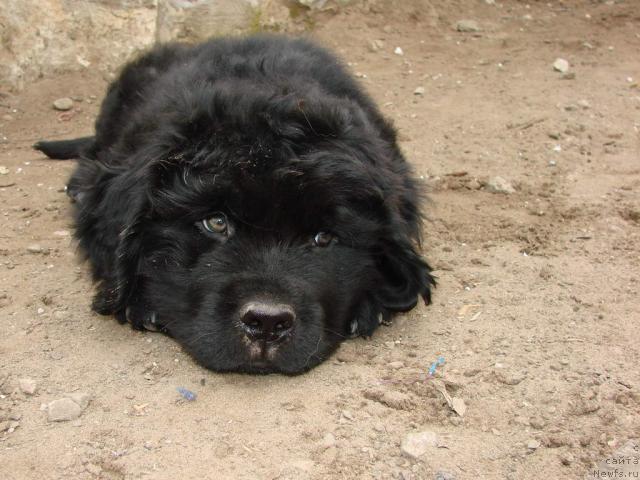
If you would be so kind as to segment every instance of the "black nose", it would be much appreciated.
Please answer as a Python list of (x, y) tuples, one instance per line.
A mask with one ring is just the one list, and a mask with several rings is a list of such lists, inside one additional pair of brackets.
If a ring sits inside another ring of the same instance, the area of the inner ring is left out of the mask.
[(258, 302), (250, 302), (243, 306), (240, 311), (240, 317), (243, 329), (249, 338), (253, 340), (278, 341), (285, 337), (292, 329), (295, 318), (295, 314), (293, 308), (289, 305)]

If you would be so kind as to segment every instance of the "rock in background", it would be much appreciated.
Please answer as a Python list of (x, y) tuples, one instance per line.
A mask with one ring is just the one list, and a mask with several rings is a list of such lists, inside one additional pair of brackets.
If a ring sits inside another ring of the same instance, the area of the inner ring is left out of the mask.
[(41, 77), (86, 68), (94, 68), (110, 74), (137, 53), (149, 47), (156, 41), (164, 42), (174, 40), (193, 42), (217, 35), (252, 33), (260, 30), (298, 31), (309, 26), (299, 19), (311, 13), (344, 7), (351, 0), (325, 0), (321, 2), (305, 0), (1, 0), (0, 5), (0, 91), (22, 89), (25, 84)]
[(154, 39), (157, 10), (156, 0), (1, 0), (0, 8), (0, 89), (21, 89), (25, 84), (43, 76), (90, 67), (110, 72), (136, 52), (151, 44)]

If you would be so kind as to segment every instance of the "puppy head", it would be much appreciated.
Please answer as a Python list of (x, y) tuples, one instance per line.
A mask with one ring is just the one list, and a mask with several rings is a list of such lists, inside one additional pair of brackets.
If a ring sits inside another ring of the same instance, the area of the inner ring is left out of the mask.
[(324, 361), (343, 339), (355, 334), (368, 335), (394, 312), (412, 309), (421, 295), (428, 303), (432, 281), (428, 266), (415, 251), (420, 224), (417, 191), (388, 126), (372, 124), (363, 110), (351, 102), (312, 92), (303, 100), (288, 94), (265, 96), (235, 86), (227, 90), (222, 85), (214, 93), (182, 98), (182, 108), (172, 107), (173, 113), (129, 143), (138, 149), (129, 153), (131, 166), (108, 177), (103, 186), (110, 203), (108, 220), (118, 226), (113, 270), (96, 302), (102, 311), (121, 312), (133, 305), (157, 313), (158, 323), (207, 368), (224, 371), (300, 373)]

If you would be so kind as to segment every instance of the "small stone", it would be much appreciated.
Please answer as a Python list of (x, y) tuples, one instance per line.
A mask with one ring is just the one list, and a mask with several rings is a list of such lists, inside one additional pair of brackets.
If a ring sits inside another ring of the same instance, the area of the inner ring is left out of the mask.
[(7, 433), (12, 433), (14, 432), (16, 428), (18, 428), (20, 424), (16, 421), (11, 421), (13, 422), (9, 422), (9, 425), (7, 429), (6, 428)]
[(69, 398), (79, 405), (82, 410), (86, 409), (91, 399), (91, 395), (87, 393), (83, 392), (76, 392), (65, 395)]
[(486, 189), (492, 193), (497, 193), (510, 194), (515, 193), (515, 189), (508, 181), (503, 178), (499, 176), (489, 178), (486, 184)]
[(13, 118), (10, 114), (4, 114), (3, 116), (2, 114), (2, 119), (6, 121), (10, 121), (14, 119)]
[(82, 414), (82, 408), (70, 398), (63, 398), (61, 399), (52, 401), (47, 406), (49, 421), (57, 422), (74, 420)]
[(67, 111), (73, 108), (73, 101), (72, 99), (67, 97), (63, 97), (58, 99), (53, 102), (53, 105), (54, 109), (61, 111)]
[(394, 54), (401, 56), (405, 55), (404, 54), (403, 49), (400, 47), (396, 47), (394, 50)]
[(456, 24), (456, 30), (460, 32), (477, 32), (482, 31), (477, 21), (468, 19), (459, 20)]
[(401, 444), (401, 449), (404, 454), (408, 456), (416, 459), (422, 456), (431, 448), (438, 446), (438, 437), (436, 433), (431, 431), (421, 431), (423, 432), (411, 433), (406, 435)]
[(71, 233), (67, 230), (56, 230), (58, 231), (54, 231), (54, 235), (57, 236), (64, 237), (68, 237), (70, 234)]
[(502, 383), (508, 385), (517, 385), (523, 381), (525, 377), (524, 373), (517, 372), (513, 372), (505, 371), (500, 369), (496, 369), (495, 373), (497, 380)]
[(342, 417), (348, 420), (352, 421), (354, 420), (354, 416), (353, 415), (350, 411), (346, 410), (343, 410), (341, 413)]
[(527, 441), (527, 448), (534, 451), (538, 449), (539, 448), (541, 444), (538, 440), (532, 439), (531, 439)]
[(19, 380), (19, 386), (22, 392), (28, 395), (34, 395), (37, 389), (37, 385), (35, 381), (33, 379), (29, 378), (22, 378), (20, 379)]
[(562, 464), (563, 465), (568, 466), (572, 464), (573, 463), (575, 459), (573, 455), (569, 452), (564, 452), (559, 455), (559, 457)]
[(562, 58), (558, 58), (554, 61), (553, 66), (554, 70), (555, 70), (563, 74), (568, 72), (569, 68), (569, 62), (566, 60)]
[(434, 480), (456, 480), (456, 476), (453, 474), (447, 472), (441, 471), (437, 471), (434, 477)]
[(425, 92), (425, 88), (421, 86), (418, 87), (413, 91), (414, 95), (423, 96), (424, 96)]
[(370, 42), (369, 46), (369, 50), (372, 52), (376, 52), (384, 48), (384, 42), (381, 40), (377, 39)]
[(401, 361), (393, 361), (388, 364), (389, 367), (395, 370), (397, 370), (405, 367), (404, 363)]
[(9, 174), (10, 170), (5, 166), (0, 166), (0, 175), (5, 175)]
[(41, 245), (37, 244), (32, 244), (27, 247), (27, 252), (35, 254), (43, 253), (44, 251), (43, 247)]
[(577, 102), (577, 103), (581, 108), (585, 109), (585, 110), (590, 108), (591, 106), (589, 102), (585, 99), (582, 99)]

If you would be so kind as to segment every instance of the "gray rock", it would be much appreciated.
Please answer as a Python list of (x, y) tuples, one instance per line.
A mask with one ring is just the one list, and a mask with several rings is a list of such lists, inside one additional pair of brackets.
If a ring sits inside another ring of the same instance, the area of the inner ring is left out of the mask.
[(383, 49), (384, 47), (384, 42), (381, 40), (378, 39), (371, 41), (369, 45), (369, 50), (372, 52), (376, 52)]
[(558, 58), (554, 61), (553, 65), (553, 69), (564, 74), (568, 72), (569, 68), (569, 62), (566, 60), (562, 58)]
[(19, 382), (19, 386), (22, 392), (23, 392), (28, 395), (34, 395), (37, 389), (37, 385), (35, 381), (33, 379), (29, 378), (22, 378), (17, 382)]
[(488, 179), (486, 186), (487, 190), (493, 193), (497, 193), (510, 194), (515, 193), (515, 189), (508, 181), (503, 178), (499, 176), (495, 176)]
[(437, 471), (434, 477), (434, 480), (456, 480), (456, 476), (453, 474), (447, 472), (441, 471)]
[(76, 392), (65, 395), (66, 397), (71, 399), (80, 406), (82, 410), (86, 409), (89, 404), (91, 400), (91, 395), (87, 393), (83, 392)]
[(74, 420), (82, 415), (82, 408), (70, 398), (63, 398), (50, 402), (47, 406), (49, 421), (57, 422)]
[(72, 99), (67, 97), (63, 97), (58, 99), (53, 102), (53, 105), (54, 109), (62, 111), (67, 111), (73, 108), (73, 101)]
[(517, 385), (523, 381), (525, 377), (524, 373), (507, 371), (500, 369), (496, 369), (495, 372), (496, 377), (499, 382), (508, 385), (513, 385), (511, 386)]
[(481, 28), (476, 20), (464, 19), (460, 20), (456, 23), (456, 30), (460, 32), (477, 32), (481, 31)]
[(413, 93), (416, 95), (423, 96), (425, 93), (425, 88), (421, 86), (415, 89)]
[(531, 439), (527, 441), (527, 448), (530, 450), (536, 450), (540, 447), (541, 443), (537, 440), (533, 439)]
[(407, 434), (403, 440), (402, 439), (401, 448), (402, 452), (409, 457), (417, 459), (423, 455), (431, 448), (437, 448), (438, 444), (438, 437), (436, 433), (431, 431), (424, 431), (420, 432)]
[(73, 392), (75, 393), (67, 394), (64, 398), (52, 401), (47, 405), (48, 417), (49, 421), (70, 421), (78, 418), (87, 407), (92, 397), (88, 393), (80, 392)]
[(27, 252), (36, 254), (45, 252), (42, 246), (38, 244), (32, 244), (27, 247)]

